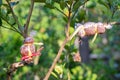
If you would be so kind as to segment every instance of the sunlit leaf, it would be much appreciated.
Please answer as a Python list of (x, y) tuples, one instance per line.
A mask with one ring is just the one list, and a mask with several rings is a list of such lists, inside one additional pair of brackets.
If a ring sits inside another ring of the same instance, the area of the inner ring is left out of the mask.
[(86, 7), (89, 8), (94, 8), (96, 5), (95, 1), (89, 1), (86, 3)]
[(50, 73), (56, 78), (58, 79), (58, 77), (54, 72)]

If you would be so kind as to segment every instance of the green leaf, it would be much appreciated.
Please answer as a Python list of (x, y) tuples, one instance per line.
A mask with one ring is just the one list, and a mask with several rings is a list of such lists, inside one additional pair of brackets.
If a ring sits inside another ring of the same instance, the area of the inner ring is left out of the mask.
[(76, 11), (81, 5), (81, 1), (79, 0), (80, 1), (76, 1), (73, 7), (73, 11)]
[(63, 10), (66, 6), (66, 5), (64, 1), (61, 1), (60, 4), (60, 8)]
[(99, 0), (98, 1), (98, 3), (105, 6), (107, 8), (109, 8), (109, 5), (107, 4), (108, 2), (107, 1)]
[(94, 8), (96, 5), (95, 1), (89, 1), (86, 3), (86, 7), (89, 8)]
[(58, 77), (54, 72), (50, 73), (56, 78), (58, 79)]
[(13, 17), (12, 16), (8, 16), (9, 22), (12, 26), (13, 25), (15, 24), (15, 21)]

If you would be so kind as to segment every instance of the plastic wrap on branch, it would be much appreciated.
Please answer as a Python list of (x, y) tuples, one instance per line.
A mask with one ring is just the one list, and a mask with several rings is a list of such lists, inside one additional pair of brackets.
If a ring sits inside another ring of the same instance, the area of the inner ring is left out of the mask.
[(113, 27), (109, 24), (102, 23), (100, 22), (96, 23), (92, 22), (88, 22), (84, 24), (82, 25), (84, 26), (80, 26), (83, 24), (78, 24), (80, 23), (76, 24), (77, 29), (79, 27), (80, 28), (78, 34), (80, 37), (89, 36), (90, 35), (94, 35), (95, 33), (99, 33), (100, 34), (105, 32), (107, 28), (108, 29), (112, 28)]
[(111, 29), (112, 28), (111, 24), (104, 23), (98, 22), (99, 23), (91, 22), (86, 22), (85, 24), (81, 24), (79, 23), (75, 24), (75, 29), (76, 29), (72, 36), (69, 38), (72, 39), (77, 33), (79, 37), (80, 35), (81, 38), (87, 36), (93, 35), (97, 33), (100, 34), (104, 33), (106, 30), (107, 29)]
[[(22, 58), (21, 57), (22, 61), (25, 61), (27, 63), (31, 63), (33, 61), (33, 57), (39, 55), (40, 55), (40, 53), (43, 48), (44, 47), (42, 47), (36, 51), (35, 52), (35, 47), (33, 38), (31, 37), (27, 37), (26, 39), (25, 37), (24, 43), (21, 47), (20, 50)], [(40, 45), (44, 45), (41, 43), (41, 44), (37, 43)]]

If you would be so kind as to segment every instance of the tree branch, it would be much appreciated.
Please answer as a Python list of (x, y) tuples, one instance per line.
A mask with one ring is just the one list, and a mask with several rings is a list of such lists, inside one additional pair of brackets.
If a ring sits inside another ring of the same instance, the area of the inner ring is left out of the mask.
[(34, 0), (31, 0), (31, 4), (28, 16), (24, 27), (25, 27), (24, 33), (24, 37), (27, 37), (28, 35), (28, 28), (30, 20), (32, 13), (34, 5)]
[(120, 25), (120, 22), (110, 22), (110, 24), (115, 25)]
[(1, 27), (14, 31), (20, 34), (20, 35), (22, 34), (18, 31), (14, 29), (6, 27), (2, 25)]
[(13, 63), (10, 67), (7, 72), (7, 80), (12, 80), (12, 75), (14, 71), (16, 71), (17, 68), (27, 65), (27, 63), (23, 61), (21, 61), (19, 62)]
[(59, 50), (56, 57), (55, 58), (53, 62), (51, 67), (50, 68), (48, 72), (43, 80), (48, 80), (49, 77), (55, 66), (61, 55), (64, 48), (66, 44), (70, 39), (69, 38), (69, 31), (71, 19), (71, 10), (73, 3), (71, 3), (69, 8), (68, 6), (68, 12), (69, 10), (68, 16), (65, 16), (69, 19), (68, 20), (65, 32), (66, 34), (66, 38), (63, 42), (62, 45)]
[(65, 32), (66, 33), (66, 37), (69, 37), (70, 23), (71, 21), (71, 13), (73, 12), (71, 12), (73, 4), (74, 4), (73, 1), (75, 0), (72, 0), (72, 4), (71, 2), (70, 7), (68, 5), (68, 12), (69, 10), (68, 17), (67, 15), (68, 20)]
[(78, 6), (78, 10), (77, 8), (72, 17), (73, 20), (77, 14), (78, 14), (79, 8), (83, 7), (81, 6), (83, 5), (88, 1), (90, 0), (85, 0), (87, 1), (84, 1), (82, 5), (79, 7)]
[(1, 27), (5, 27), (4, 28), (12, 30), (18, 33), (22, 36), (23, 36), (21, 32), (19, 31), (12, 25), (5, 19), (1, 16), (0, 15), (1, 19), (2, 19), (9, 25), (13, 28), (9, 28), (4, 26)]
[(49, 77), (55, 66), (60, 57), (62, 52), (64, 48), (64, 47), (68, 41), (68, 38), (67, 38), (63, 41), (62, 45), (59, 50), (57, 55), (54, 60), (51, 67), (50, 68), (48, 72), (43, 80), (48, 80)]
[(9, 0), (6, 0), (6, 1), (8, 4), (11, 11), (13, 17), (15, 21), (18, 26), (18, 27), (22, 34), (23, 34), (23, 33), (20, 27), (21, 27), (15, 14), (9, 2)]

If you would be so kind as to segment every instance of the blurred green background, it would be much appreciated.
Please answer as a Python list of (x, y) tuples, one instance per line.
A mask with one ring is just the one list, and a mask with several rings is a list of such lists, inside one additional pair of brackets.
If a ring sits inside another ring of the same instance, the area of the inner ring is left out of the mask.
[[(77, 52), (78, 51), (76, 47), (74, 46), (74, 42), (75, 38), (66, 45), (64, 50), (58, 63), (50, 77), (49, 80), (120, 80), (120, 67), (119, 69), (120, 63), (120, 26), (118, 25), (113, 25), (112, 29), (106, 31), (106, 33), (98, 36), (94, 43), (90, 43), (93, 37), (92, 35), (89, 40), (90, 52), (90, 58), (91, 60), (89, 64), (85, 64), (80, 62), (75, 62), (72, 58), (73, 54)], [(43, 42), (44, 44), (44, 48), (42, 52), (40, 57), (36, 57), (33, 64), (17, 69), (17, 70), (13, 75), (13, 80), (43, 80), (57, 53), (61, 45), (61, 44), (65, 37), (64, 28), (66, 25), (67, 21), (65, 17), (57, 10), (53, 8), (52, 8), (51, 4), (59, 8), (67, 14), (66, 7), (64, 7), (64, 3), (71, 1), (72, 0), (59, 0), (57, 3), (57, 0), (44, 0), (47, 2), (45, 3), (36, 2), (34, 8), (29, 27), (29, 33), (34, 36), (35, 43), (36, 42)], [(83, 1), (85, 0), (75, 0), (76, 2), (73, 9), (73, 14), (76, 13), (78, 14), (71, 20), (71, 25), (70, 32), (71, 34), (74, 30), (74, 24), (76, 23), (93, 21), (94, 22), (111, 22), (115, 21), (116, 22), (120, 22), (120, 1), (118, 0), (90, 0), (82, 6)], [(21, 60), (20, 49), (20, 48), (23, 43), (23, 37), (17, 33), (8, 29), (6, 29), (2, 27), (0, 27), (0, 80), (6, 80), (6, 73), (7, 69), (12, 63), (17, 62)], [(16, 4), (13, 8), (15, 13), (18, 17), (19, 21), (22, 26), (25, 22), (27, 17), (30, 5), (30, 1), (28, 0), (20, 0), (18, 4)], [(3, 17), (8, 20), (10, 24), (15, 26), (17, 26), (13, 24), (14, 22), (13, 18), (10, 13), (9, 15), (9, 10), (6, 5), (6, 1), (3, 1), (3, 2), (0, 8), (1, 8), (0, 17), (2, 21), (2, 25), (6, 26), (9, 28), (11, 27), (1, 18)], [(81, 4), (82, 8), (78, 9), (78, 8)], [(12, 0), (15, 1), (17, 0)]]

